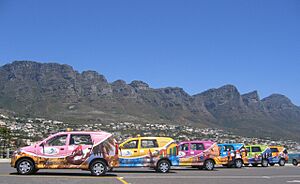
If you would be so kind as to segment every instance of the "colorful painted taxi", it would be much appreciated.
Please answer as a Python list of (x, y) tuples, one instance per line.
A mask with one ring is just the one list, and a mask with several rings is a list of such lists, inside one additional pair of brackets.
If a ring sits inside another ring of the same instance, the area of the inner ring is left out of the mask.
[(117, 164), (116, 162), (117, 150), (115, 146), (115, 141), (111, 134), (103, 131), (93, 132), (83, 132), (63, 132), (57, 133), (34, 145), (21, 148), (14, 152), (11, 159), (11, 166), (16, 168), (18, 173), (24, 175), (36, 173), (40, 169), (75, 169), (90, 170), (92, 175), (104, 175), (109, 168)]
[(263, 167), (267, 167), (269, 164), (269, 158), (273, 157), (271, 151), (269, 147), (265, 145), (247, 145), (246, 148), (247, 153), (247, 157), (248, 158), (244, 159), (244, 165), (248, 165), (251, 164), (251, 165), (256, 167), (256, 166), (260, 165)]
[(208, 170), (213, 170), (216, 163), (214, 159), (216, 157), (220, 154), (219, 153), (218, 147), (216, 143), (211, 141), (183, 141), (185, 142), (180, 142), (178, 146), (179, 150), (178, 157), (179, 155), (179, 166), (188, 166), (197, 167), (200, 169), (204, 168)]
[(244, 144), (240, 143), (226, 143), (222, 144), (218, 144), (218, 145), (220, 152), (219, 156), (214, 159), (218, 165), (222, 165), (226, 167), (233, 167), (240, 168), (242, 167), (247, 154), (245, 149)]
[(284, 166), (286, 162), (287, 164), (289, 157), (288, 159), (288, 154), (287, 149), (282, 146), (269, 146), (270, 149), (272, 153), (272, 157), (269, 158), (269, 165), (271, 166), (275, 166), (273, 165), (278, 164), (280, 166)]
[(139, 137), (131, 138), (119, 145), (119, 151), (120, 149), (119, 158), (119, 167), (149, 167), (153, 168), (158, 172), (164, 173), (169, 172), (171, 165), (178, 165), (177, 149), (177, 145), (175, 141), (171, 138), (167, 137)]

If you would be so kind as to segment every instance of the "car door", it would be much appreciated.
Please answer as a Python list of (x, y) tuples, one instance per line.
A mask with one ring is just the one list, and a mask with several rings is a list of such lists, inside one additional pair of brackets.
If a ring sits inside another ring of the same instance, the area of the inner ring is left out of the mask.
[(131, 139), (127, 141), (124, 143), (119, 147), (120, 151), (119, 161), (120, 167), (124, 167), (139, 166), (143, 166), (142, 159), (138, 158), (140, 156), (140, 152), (138, 151), (139, 147), (139, 140), (138, 138), (136, 139)]
[(191, 156), (190, 153), (190, 144), (188, 143), (181, 143), (179, 146), (179, 153), (178, 153), (180, 165), (185, 166), (183, 165), (190, 166), (192, 164), (193, 158), (189, 157)]
[(38, 163), (44, 168), (57, 168), (64, 167), (61, 160), (64, 160), (66, 156), (67, 152), (67, 148), (69, 136), (68, 134), (60, 134), (55, 136), (51, 137), (44, 142), (40, 144), (40, 145), (37, 149), (37, 153), (40, 157)]
[(140, 143), (140, 147), (139, 152), (140, 156), (149, 155), (159, 150), (159, 146), (157, 140), (155, 139), (141, 139)]
[(256, 158), (254, 159), (258, 161), (261, 160), (261, 156), (260, 158), (262, 150), (261, 149), (259, 146), (253, 146), (252, 145), (251, 150), (252, 157)]
[(190, 155), (193, 156), (198, 155), (204, 151), (205, 150), (204, 145), (203, 143), (190, 143)]
[(69, 144), (67, 150), (67, 160), (69, 164), (74, 165), (79, 165), (83, 163), (90, 155), (93, 143), (92, 142), (91, 135), (89, 134), (72, 134), (70, 135)]

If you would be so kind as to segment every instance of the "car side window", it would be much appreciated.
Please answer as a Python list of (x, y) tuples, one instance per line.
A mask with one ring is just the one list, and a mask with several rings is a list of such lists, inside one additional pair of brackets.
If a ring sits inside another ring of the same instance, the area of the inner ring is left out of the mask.
[(250, 147), (246, 147), (246, 151), (249, 152), (250, 152)]
[(137, 149), (138, 147), (138, 140), (134, 140), (130, 141), (124, 144), (123, 147), (125, 149)]
[(157, 140), (153, 139), (154, 140), (141, 140), (141, 148), (158, 148), (158, 145)]
[(61, 136), (57, 136), (52, 138), (46, 142), (46, 146), (64, 146), (66, 145), (67, 135), (59, 135)]
[(191, 143), (191, 150), (195, 151), (198, 150), (204, 150), (204, 145), (201, 143)]
[(189, 144), (187, 143), (180, 145), (179, 150), (180, 151), (188, 151), (189, 149)]
[(91, 136), (88, 134), (72, 134), (70, 138), (70, 141), (69, 145), (90, 145), (94, 144), (92, 142)]
[(252, 147), (252, 152), (261, 152), (261, 148), (259, 147)]
[(230, 151), (234, 150), (234, 147), (231, 145), (226, 145), (225, 148), (226, 151)]
[(271, 150), (271, 152), (279, 152), (277, 148), (270, 148)]

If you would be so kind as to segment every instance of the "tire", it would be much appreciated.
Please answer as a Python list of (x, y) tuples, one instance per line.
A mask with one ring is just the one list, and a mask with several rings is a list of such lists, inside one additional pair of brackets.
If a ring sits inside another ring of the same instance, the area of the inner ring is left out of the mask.
[(276, 164), (274, 163), (269, 163), (270, 166), (274, 166)]
[(235, 168), (242, 168), (243, 164), (243, 161), (240, 159), (236, 159), (234, 164)]
[(209, 159), (210, 160), (206, 160), (204, 164), (205, 169), (210, 171), (214, 169), (214, 161)]
[(292, 162), (293, 165), (296, 166), (298, 165), (298, 161), (295, 159), (293, 159)]
[(280, 159), (278, 163), (280, 167), (281, 166), (285, 166), (285, 160), (284, 159)]
[(268, 160), (264, 159), (263, 159), (261, 164), (263, 168), (264, 167), (268, 167), (268, 163), (269, 165)]
[(105, 174), (107, 171), (107, 167), (106, 163), (105, 163), (101, 160), (97, 160), (93, 162), (92, 163), (90, 166), (90, 171), (93, 176), (101, 176), (105, 175)]
[(157, 166), (156, 171), (161, 173), (165, 173), (169, 172), (170, 168), (170, 166), (171, 166), (169, 161), (165, 160), (162, 160), (158, 162)]
[(17, 169), (18, 174), (23, 175), (29, 175), (34, 173), (35, 170), (36, 172), (35, 166), (32, 160), (25, 158), (24, 159), (20, 159), (18, 162), (16, 167)]

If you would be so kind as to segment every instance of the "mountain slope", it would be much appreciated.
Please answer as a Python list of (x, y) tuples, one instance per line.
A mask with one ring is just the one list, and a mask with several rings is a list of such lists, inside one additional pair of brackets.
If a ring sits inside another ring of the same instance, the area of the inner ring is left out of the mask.
[(154, 89), (142, 81), (132, 81), (129, 85), (125, 81), (119, 80), (109, 83), (104, 76), (92, 71), (77, 72), (71, 66), (52, 63), (42, 63), (27, 61), (17, 61), (0, 67), (0, 108), (14, 111), (22, 115), (39, 116), (72, 122), (85, 122), (89, 123), (98, 122), (117, 122), (121, 121), (142, 122), (160, 122), (182, 124), (189, 124), (201, 127), (217, 127), (231, 130), (237, 133), (252, 136), (290, 138), (300, 140), (298, 133), (300, 129), (300, 108), (296, 106), (285, 96), (276, 94), (261, 100), (256, 90), (246, 94), (240, 94), (237, 88), (232, 85), (226, 85), (217, 89), (213, 89), (191, 96), (181, 88), (173, 87)]

